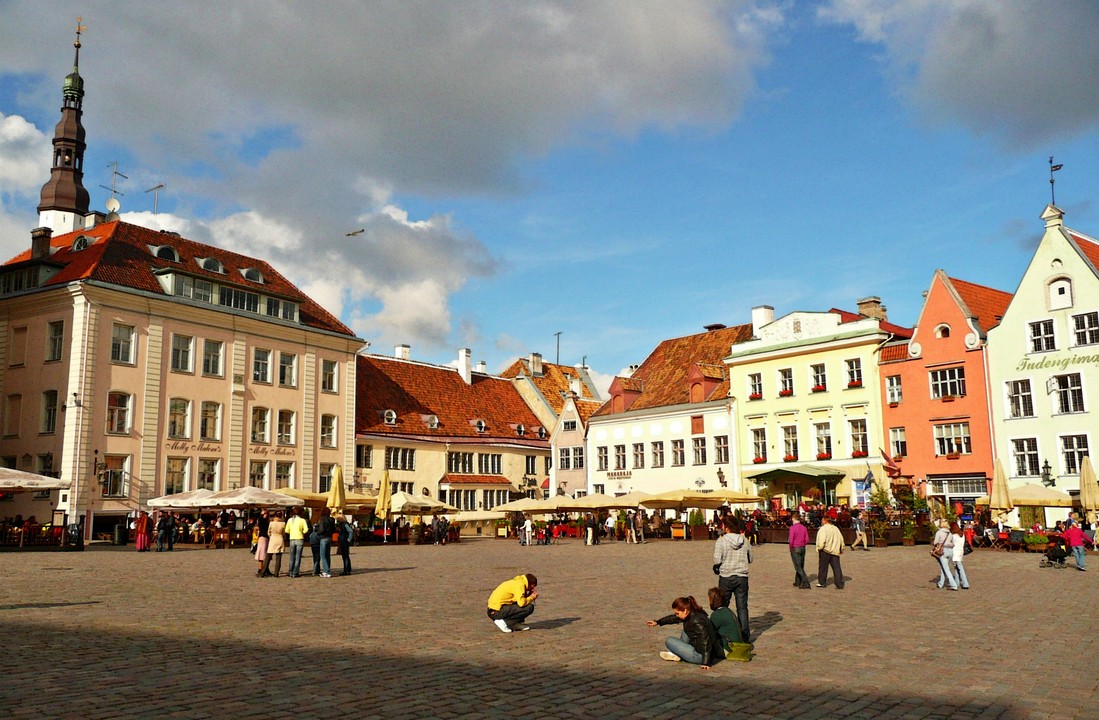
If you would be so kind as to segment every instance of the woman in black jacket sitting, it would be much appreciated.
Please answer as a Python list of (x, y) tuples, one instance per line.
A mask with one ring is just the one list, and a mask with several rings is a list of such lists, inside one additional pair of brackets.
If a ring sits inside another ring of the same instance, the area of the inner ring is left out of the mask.
[(713, 625), (705, 612), (693, 596), (675, 598), (672, 603), (673, 614), (645, 623), (650, 627), (659, 625), (682, 624), (683, 629), (679, 637), (670, 636), (664, 641), (668, 650), (660, 653), (662, 659), (679, 662), (680, 660), (700, 665), (702, 670), (707, 670), (722, 656), (721, 643)]

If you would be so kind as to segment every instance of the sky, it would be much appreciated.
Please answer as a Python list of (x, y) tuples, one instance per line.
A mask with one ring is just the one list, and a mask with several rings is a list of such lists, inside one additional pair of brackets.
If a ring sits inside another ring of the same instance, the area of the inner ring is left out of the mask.
[(586, 362), (601, 389), (664, 339), (701, 332), (704, 325), (748, 323), (752, 306), (771, 305), (779, 316), (798, 310), (855, 309), (855, 300), (876, 294), (897, 324), (914, 325), (934, 271), (1013, 292), (1043, 231), (1040, 214), (1051, 199), (1050, 156), (1060, 165), (1054, 189), (1069, 228), (1099, 238), (1099, 4), (1089, 0), (819, 0), (646, 1), (254, 2), (249, 3), (0, 0), (0, 255), (8, 259), (28, 246), (60, 107), (62, 78), (71, 71), (76, 17), (85, 26), (80, 57), (87, 142), (84, 183), (99, 210), (110, 195), (114, 162), (122, 219), (265, 259), (340, 318), (381, 355), (408, 343), (413, 359), (452, 365), (463, 346), (495, 372), (533, 351), (568, 366)]

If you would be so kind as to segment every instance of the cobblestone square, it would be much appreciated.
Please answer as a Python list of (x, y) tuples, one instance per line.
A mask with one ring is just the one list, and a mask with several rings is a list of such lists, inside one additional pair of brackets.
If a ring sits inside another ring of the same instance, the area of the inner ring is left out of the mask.
[[(521, 547), (510, 540), (472, 539), (446, 546), (359, 546), (351, 549), (355, 572), (351, 577), (258, 579), (247, 551), (181, 547), (172, 553), (137, 553), (131, 548), (93, 546), (83, 553), (11, 552), (0, 554), (0, 625), (5, 653), (0, 705), (9, 718), (452, 718), (456, 717), (611, 718), (1098, 718), (1094, 610), (1099, 560), (1089, 573), (1038, 568), (1039, 555), (979, 550), (967, 559), (971, 591), (938, 591), (928, 580), (937, 573), (925, 545), (844, 553), (845, 589), (796, 590), (785, 545), (759, 545), (751, 575), (750, 608), (757, 655), (751, 663), (721, 662), (710, 672), (657, 657), (669, 628), (646, 628), (644, 621), (667, 613), (673, 596), (693, 594), (705, 605), (706, 590), (714, 584), (711, 542), (606, 543), (590, 548), (575, 540), (551, 547)], [(485, 599), (497, 583), (522, 572), (537, 574), (541, 596), (528, 633), (501, 634), (485, 617)], [(815, 555), (806, 567), (815, 580)]]

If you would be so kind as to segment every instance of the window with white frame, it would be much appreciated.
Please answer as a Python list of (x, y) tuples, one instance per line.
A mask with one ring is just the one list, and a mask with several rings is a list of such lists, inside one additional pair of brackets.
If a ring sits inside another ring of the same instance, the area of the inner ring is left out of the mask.
[(190, 400), (182, 398), (171, 398), (169, 401), (168, 420), (167, 427), (168, 437), (174, 439), (186, 439), (190, 437), (190, 411), (191, 405)]
[(752, 373), (747, 376), (748, 382), (748, 387), (749, 399), (758, 399), (762, 397), (763, 389), (761, 373)]
[(857, 387), (861, 387), (863, 383), (863, 375), (861, 363), (861, 359), (856, 358), (845, 360), (847, 382), (848, 387), (852, 388)]
[(473, 474), (474, 470), (474, 453), (470, 452), (448, 452), (448, 473), (455, 474)]
[(40, 433), (45, 434), (54, 434), (56, 430), (58, 410), (58, 391), (54, 390), (47, 390), (42, 393), (42, 401), (41, 416)]
[(131, 395), (124, 393), (112, 392), (108, 394), (106, 433), (111, 434), (124, 434), (129, 432), (130, 426), (130, 411)]
[(478, 467), (478, 473), (484, 475), (498, 475), (502, 474), (502, 455), (498, 453), (478, 453), (477, 459)]
[(135, 363), (134, 352), (134, 339), (135, 331), (133, 326), (117, 324), (113, 324), (112, 331), (111, 358), (112, 362), (131, 364)]
[(1053, 320), (1051, 319), (1029, 323), (1029, 332), (1031, 352), (1042, 352), (1055, 350), (1056, 346)]
[(685, 463), (685, 453), (684, 442), (681, 438), (680, 440), (673, 440), (671, 444), (672, 446), (672, 466), (677, 467), (682, 467)]
[(266, 349), (256, 348), (253, 353), (253, 381), (263, 383), (271, 383), (271, 351)]
[(605, 446), (597, 447), (597, 471), (608, 471), (609, 459), (608, 448)]
[(577, 420), (567, 420), (563, 422), (563, 432), (571, 432), (577, 430)]
[(61, 360), (62, 356), (64, 337), (64, 321), (55, 321), (47, 323), (46, 362)]
[(886, 399), (888, 403), (901, 403), (903, 398), (902, 385), (902, 380), (900, 375), (892, 375), (886, 377)]
[(752, 439), (753, 455), (753, 461), (761, 461), (765, 462), (767, 459), (767, 441), (765, 428), (755, 428), (751, 430)]
[(1054, 385), (1057, 397), (1057, 414), (1085, 412), (1081, 375), (1077, 373), (1054, 376)]
[(332, 477), (334, 464), (330, 463), (323, 463), (319, 465), (318, 486), (318, 491), (322, 493), (326, 493), (330, 492), (332, 485)]
[(966, 393), (964, 367), (953, 367), (935, 370), (929, 373), (931, 392), (932, 399), (940, 399), (946, 397), (963, 397)]
[(294, 486), (294, 462), (276, 461), (275, 466), (275, 478), (274, 489), (290, 488)]
[(364, 445), (356, 445), (356, 467), (363, 468), (372, 468), (372, 454), (373, 446), (368, 444)]
[(864, 457), (868, 455), (868, 437), (867, 422), (865, 418), (849, 420), (849, 425), (852, 453), (853, 458), (856, 454), (859, 454)]
[(259, 314), (259, 305), (260, 297), (258, 294), (222, 285), (219, 288), (219, 304), (223, 306), (246, 311), (255, 314)]
[(203, 458), (198, 460), (198, 469), (196, 481), (196, 489), (204, 489), (212, 491), (216, 491), (219, 465), (220, 461), (216, 459)]
[(946, 456), (971, 454), (972, 450), (969, 423), (950, 423), (948, 424), (935, 425), (933, 429), (936, 446), (936, 456)]
[(338, 392), (338, 366), (336, 361), (330, 360), (322, 359), (321, 364), (321, 390), (324, 392)]
[(193, 337), (185, 335), (172, 334), (171, 345), (171, 370), (178, 372), (192, 372), (192, 357)]
[(664, 465), (664, 441), (653, 441), (650, 446), (651, 450), (651, 468), (662, 468)]
[(707, 443), (705, 437), (692, 437), (693, 461), (694, 466), (707, 464)]
[(819, 363), (810, 365), (810, 380), (812, 392), (821, 392), (827, 390), (827, 377), (825, 364)]
[[(585, 467), (584, 450), (584, 446), (577, 446), (572, 448), (573, 451), (572, 456), (572, 461), (573, 469), (582, 469)], [(550, 458), (546, 458), (547, 462), (546, 473), (548, 474), (549, 470), (548, 463)]]
[(216, 441), (220, 440), (221, 404), (209, 401), (204, 401), (201, 406), (200, 425), (200, 439), (207, 441)]
[(729, 437), (726, 435), (719, 435), (714, 437), (715, 459), (715, 464), (727, 464), (729, 461)]
[(386, 447), (386, 469), (392, 470), (415, 471), (415, 448)]
[(130, 475), (128, 468), (130, 464), (130, 455), (103, 455), (103, 469), (98, 479), (102, 484), (104, 497), (127, 497), (129, 488), (128, 479)]
[(525, 456), (525, 475), (532, 476), (537, 473), (537, 456), (531, 455)]
[(1075, 340), (1075, 345), (1088, 345), (1099, 344), (1099, 312), (1091, 312), (1073, 316), (1073, 320)]
[(798, 435), (796, 426), (783, 426), (784, 459), (795, 460), (798, 458)]
[(1030, 379), (1007, 381), (1008, 417), (1014, 418), (1034, 417), (1034, 409)]
[(292, 445), (295, 443), (296, 431), (296, 415), (295, 411), (282, 409), (278, 412), (277, 431), (277, 442), (281, 445)]
[(1079, 475), (1083, 458), (1088, 455), (1087, 435), (1079, 434), (1077, 435), (1065, 435), (1060, 437), (1063, 462), (1063, 473), (1067, 475)]
[(792, 369), (787, 368), (778, 370), (779, 390), (779, 394), (782, 396), (788, 396), (793, 394), (794, 390), (794, 386), (793, 373)]
[(251, 441), (254, 443), (268, 443), (270, 440), (269, 434), (270, 412), (269, 408), (259, 407), (252, 408), (251, 421)]
[(203, 346), (203, 375), (221, 377), (222, 373), (223, 344), (221, 341), (205, 339)]
[(817, 459), (829, 459), (832, 455), (832, 442), (830, 424), (829, 422), (823, 422), (814, 424), (814, 430), (817, 454)]
[(1037, 438), (1032, 438), (1012, 439), (1012, 452), (1015, 463), (1015, 476), (1040, 476), (1040, 470)]
[(896, 427), (889, 430), (890, 442), (890, 451), (894, 457), (907, 457), (906, 431), (904, 427)]
[(571, 452), (570, 448), (562, 447), (559, 450), (559, 458), (558, 469), (563, 470), (571, 470)]
[(177, 494), (183, 492), (186, 488), (187, 470), (190, 459), (183, 457), (170, 457), (166, 459), (165, 472), (165, 478), (164, 495)]
[(297, 355), (292, 353), (279, 352), (279, 385), (285, 387), (297, 387)]
[(643, 469), (645, 465), (645, 458), (644, 443), (633, 443), (632, 447), (633, 461), (632, 469)]
[(615, 463), (614, 469), (617, 471), (626, 469), (626, 454), (625, 445), (614, 445)]
[(321, 447), (330, 448), (336, 447), (337, 416), (330, 414), (323, 414), (320, 420), (320, 443)]
[(268, 461), (252, 460), (249, 464), (249, 476), (248, 481), (250, 486), (258, 488), (267, 489), (268, 469), (269, 465)]

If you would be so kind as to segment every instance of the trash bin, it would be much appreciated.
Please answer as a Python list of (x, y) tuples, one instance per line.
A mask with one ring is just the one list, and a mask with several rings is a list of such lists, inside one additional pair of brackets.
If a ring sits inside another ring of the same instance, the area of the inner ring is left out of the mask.
[(113, 545), (123, 546), (127, 544), (127, 526), (124, 524), (116, 524), (114, 527)]

